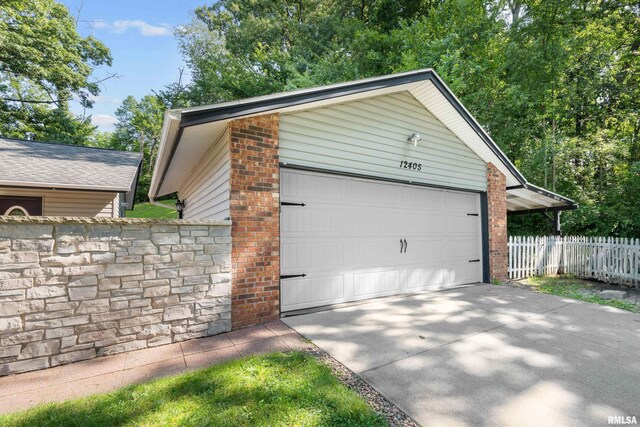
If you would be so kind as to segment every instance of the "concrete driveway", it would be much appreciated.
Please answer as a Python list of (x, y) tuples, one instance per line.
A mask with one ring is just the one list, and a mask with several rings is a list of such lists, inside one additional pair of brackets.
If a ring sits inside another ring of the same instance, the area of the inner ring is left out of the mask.
[(309, 339), (359, 375), (424, 426), (443, 425), (560, 426), (574, 424), (607, 425), (610, 416), (636, 416), (640, 423), (640, 316), (615, 309), (503, 286), (478, 285), (452, 290), (377, 301), (283, 319), (285, 323)]

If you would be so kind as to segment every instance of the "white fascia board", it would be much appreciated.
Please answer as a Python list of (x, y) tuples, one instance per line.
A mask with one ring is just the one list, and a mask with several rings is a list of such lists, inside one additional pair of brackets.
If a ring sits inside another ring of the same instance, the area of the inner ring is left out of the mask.
[(177, 142), (176, 139), (178, 135), (181, 116), (181, 110), (169, 110), (165, 112), (161, 139), (151, 180), (148, 194), (151, 199), (156, 197), (160, 191), (162, 175), (167, 167), (169, 166), (170, 158), (172, 154), (173, 148)]

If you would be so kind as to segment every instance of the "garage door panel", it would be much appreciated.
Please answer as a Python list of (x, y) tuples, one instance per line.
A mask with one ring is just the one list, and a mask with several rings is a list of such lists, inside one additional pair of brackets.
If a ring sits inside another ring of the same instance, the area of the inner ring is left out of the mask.
[(444, 284), (444, 269), (438, 266), (428, 267), (416, 268), (408, 270), (407, 275), (407, 286), (409, 289), (426, 288)]
[(457, 260), (468, 261), (472, 259), (478, 259), (480, 256), (480, 241), (476, 238), (460, 238), (456, 239), (450, 238), (441, 246), (441, 254), (444, 259), (448, 259), (453, 261)]
[(470, 213), (478, 213), (477, 199), (477, 195), (469, 193), (453, 192), (449, 191), (444, 193), (444, 203), (448, 210), (452, 210), (467, 211)]
[(341, 210), (334, 207), (314, 206), (305, 207), (289, 206), (283, 206), (281, 217), (281, 234), (289, 236), (294, 236), (296, 232), (300, 235), (307, 236), (314, 234), (323, 236), (328, 234), (339, 235), (347, 229), (347, 224), (344, 223)]
[(315, 239), (311, 242), (304, 238), (298, 237), (284, 239), (281, 243), (281, 266), (282, 274), (289, 274), (308, 273), (314, 271), (342, 270), (346, 268), (353, 269), (379, 268), (389, 265), (397, 265), (408, 259), (400, 252), (400, 239), (385, 237), (367, 237), (355, 239), (335, 239), (331, 238)]
[(377, 206), (375, 207), (384, 206), (390, 207), (397, 206), (399, 202), (399, 197), (398, 192), (393, 185), (381, 185), (377, 182), (351, 180), (346, 182), (345, 188), (348, 198), (344, 201), (354, 205)]
[(332, 276), (297, 279), (291, 279), (283, 280), (281, 285), (282, 305), (290, 309), (295, 309), (330, 304), (344, 300), (344, 276), (340, 275), (336, 276)]
[(354, 237), (359, 236), (396, 236), (401, 233), (403, 228), (397, 220), (398, 211), (394, 209), (384, 208), (380, 209), (362, 208), (352, 208), (349, 212), (343, 212), (343, 220), (347, 226), (345, 230), (347, 234)]
[(443, 193), (436, 191), (425, 194), (424, 188), (420, 187), (404, 187), (400, 190), (401, 206), (408, 209), (415, 209), (426, 210), (441, 211), (443, 204)]
[(314, 200), (329, 202), (342, 201), (341, 197), (344, 180), (340, 177), (324, 175), (313, 175), (295, 174), (281, 174), (281, 196), (282, 200), (297, 202), (303, 202), (309, 195), (313, 195)]
[(464, 263), (466, 264), (451, 265), (448, 270), (448, 283), (452, 285), (458, 285), (471, 283), (479, 281), (477, 277), (482, 274), (481, 269), (481, 263)]
[(340, 238), (346, 235), (355, 236), (385, 235), (390, 236), (396, 236), (404, 230), (403, 224), (398, 221), (398, 209), (375, 209), (340, 205), (329, 207), (322, 206), (317, 203), (307, 203), (304, 207), (292, 206), (282, 206), (281, 232), (283, 236), (292, 237), (314, 237), (323, 238), (329, 236)]
[(446, 220), (443, 216), (441, 212), (425, 211), (427, 212), (413, 211), (405, 211), (402, 216), (405, 230), (405, 235), (414, 236), (418, 236), (442, 234), (444, 229)]
[(399, 271), (381, 271), (377, 272), (354, 274), (353, 279), (353, 293), (354, 297), (371, 296), (369, 295), (377, 296), (390, 293), (393, 294), (400, 290), (400, 275)]
[(472, 216), (466, 215), (457, 215), (453, 214), (447, 216), (444, 220), (444, 225), (442, 230), (448, 234), (458, 234), (477, 235), (478, 231), (478, 227), (479, 217)]
[(405, 251), (401, 257), (402, 264), (413, 264), (431, 262), (438, 262), (444, 259), (443, 246), (447, 244), (445, 237), (437, 236), (432, 237), (428, 236), (416, 237), (410, 236), (406, 239), (407, 241)]
[(343, 242), (335, 242), (291, 243), (283, 243), (281, 246), (281, 267), (283, 274), (292, 274), (294, 270), (320, 270), (338, 267), (344, 265), (344, 253)]
[(474, 194), (348, 177), (333, 176), (312, 172), (283, 169), (281, 201), (305, 203), (305, 206), (283, 206), (281, 212), (281, 270), (283, 275), (307, 274), (305, 278), (286, 278), (281, 280), (282, 310), (286, 311), (429, 289), (482, 281), (482, 266), (480, 262), (469, 263), (481, 259), (480, 216), (468, 216), (479, 211), (479, 196)]
[(391, 265), (398, 265), (402, 256), (400, 252), (400, 239), (380, 238), (368, 238), (364, 239), (358, 239), (350, 240), (347, 246), (347, 255), (344, 263), (353, 269), (372, 268), (379, 268)]

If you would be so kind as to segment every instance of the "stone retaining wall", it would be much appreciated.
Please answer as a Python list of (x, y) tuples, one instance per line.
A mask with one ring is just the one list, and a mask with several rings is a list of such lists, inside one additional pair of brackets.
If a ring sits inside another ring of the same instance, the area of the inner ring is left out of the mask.
[(225, 332), (231, 330), (231, 242), (229, 222), (213, 222), (158, 220), (71, 218), (15, 218), (0, 217), (0, 375), (40, 369), (85, 359), (166, 344)]

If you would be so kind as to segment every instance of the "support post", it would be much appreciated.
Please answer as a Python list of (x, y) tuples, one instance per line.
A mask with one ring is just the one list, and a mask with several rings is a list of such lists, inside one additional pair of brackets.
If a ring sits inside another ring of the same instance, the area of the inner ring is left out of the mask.
[(562, 236), (560, 215), (561, 217), (561, 211), (555, 211), (554, 214), (554, 235), (558, 236)]
[(557, 274), (560, 275), (564, 274), (565, 268), (565, 243), (562, 237), (561, 224), (561, 211), (554, 211), (554, 226), (555, 230), (554, 234), (560, 238), (560, 250), (558, 262), (558, 267)]

